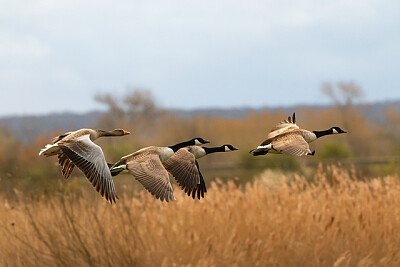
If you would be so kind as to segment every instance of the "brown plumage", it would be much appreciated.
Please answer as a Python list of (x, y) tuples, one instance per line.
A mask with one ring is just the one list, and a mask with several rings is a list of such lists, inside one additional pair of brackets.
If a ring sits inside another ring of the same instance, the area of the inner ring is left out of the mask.
[(163, 163), (167, 171), (171, 173), (178, 183), (188, 196), (192, 196), (193, 200), (197, 196), (198, 199), (203, 198), (205, 193), (207, 192), (205, 183), (198, 164), (197, 159), (198, 159), (212, 153), (221, 152), (227, 152), (239, 150), (231, 145), (227, 144), (219, 147), (208, 147), (190, 146), (179, 149), (176, 153)]
[(171, 185), (168, 173), (165, 169), (161, 161), (160, 156), (163, 152), (163, 147), (158, 147), (152, 146), (140, 150), (122, 158), (116, 165), (125, 165), (127, 170), (153, 195), (158, 199), (162, 201), (166, 200), (167, 202), (171, 200), (175, 200), (172, 185)]
[(200, 172), (197, 166), (197, 162), (194, 154), (189, 152), (201, 147), (193, 146), (189, 146), (191, 147), (186, 147), (179, 149), (176, 153), (163, 163), (167, 171), (171, 173), (174, 177), (182, 189), (187, 189), (187, 190), (196, 188), (199, 183), (200, 185)]
[(270, 143), (273, 149), (283, 154), (296, 156), (311, 155), (312, 151), (310, 150), (309, 146), (304, 137), (304, 135), (309, 134), (304, 130), (299, 129), (295, 130), (285, 133), (281, 134), (272, 139)]
[[(152, 146), (141, 149), (129, 155), (122, 157), (120, 160), (110, 167), (111, 172), (113, 176), (117, 175), (124, 170), (128, 170), (148, 191), (158, 199), (169, 201), (175, 199), (167, 170), (165, 168), (164, 163), (179, 150), (187, 146), (191, 146), (209, 143), (209, 141), (199, 138), (195, 138), (188, 141), (182, 142), (172, 146), (166, 147), (162, 147)], [(195, 186), (199, 180), (199, 179), (195, 181)]]
[(255, 156), (264, 155), (270, 152), (279, 153), (296, 156), (310, 155), (314, 155), (315, 151), (311, 151), (309, 147), (309, 143), (321, 137), (326, 135), (346, 133), (346, 132), (338, 127), (331, 127), (330, 129), (323, 131), (310, 131), (299, 128), (296, 123), (295, 113), (293, 113), (292, 117), (288, 117), (288, 119), (281, 122), (275, 126), (267, 136), (267, 139), (259, 146), (255, 149), (251, 150), (250, 153)]
[(58, 156), (58, 160), (59, 164), (61, 167), (62, 174), (64, 178), (64, 179), (68, 179), (73, 170), (75, 165), (73, 163), (63, 152), (61, 152), (56, 156)]

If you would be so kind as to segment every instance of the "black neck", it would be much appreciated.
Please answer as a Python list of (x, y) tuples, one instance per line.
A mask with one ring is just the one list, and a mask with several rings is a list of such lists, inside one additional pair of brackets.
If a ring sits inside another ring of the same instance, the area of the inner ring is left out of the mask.
[(333, 134), (332, 130), (330, 129), (322, 131), (313, 131), (313, 132), (317, 137), (318, 138), (322, 137), (323, 136)]
[(181, 148), (188, 146), (195, 145), (194, 141), (192, 140), (188, 141), (187, 141), (173, 145), (174, 146), (169, 146), (169, 148), (170, 148), (175, 152), (179, 150)]
[(219, 147), (214, 147), (210, 148), (206, 147), (201, 147), (204, 149), (206, 154), (209, 154), (217, 152), (225, 152), (225, 147), (223, 146)]

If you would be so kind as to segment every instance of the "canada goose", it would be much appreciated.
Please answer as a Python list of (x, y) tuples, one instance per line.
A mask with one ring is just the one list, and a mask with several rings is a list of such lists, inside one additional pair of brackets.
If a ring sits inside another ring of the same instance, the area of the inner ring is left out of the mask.
[(331, 127), (330, 129), (322, 131), (310, 131), (299, 128), (295, 121), (295, 113), (293, 113), (292, 118), (289, 115), (288, 119), (281, 122), (273, 128), (267, 136), (267, 139), (259, 146), (257, 148), (250, 151), (253, 156), (264, 155), (271, 151), (271, 152), (297, 156), (310, 155), (314, 155), (316, 150), (311, 151), (309, 147), (309, 143), (325, 135), (346, 133), (347, 132), (338, 127)]
[(131, 133), (121, 129), (116, 129), (111, 131), (107, 131), (90, 129), (82, 129), (72, 132), (68, 132), (62, 135), (52, 138), (52, 144), (47, 145), (42, 149), (40, 151), (38, 156), (43, 155), (47, 157), (51, 156), (58, 155), (59, 164), (62, 168), (62, 174), (66, 180), (71, 173), (75, 165), (82, 171), (99, 193), (107, 199), (110, 203), (115, 202), (118, 197), (116, 193), (112, 177), (106, 162), (102, 149), (97, 145), (93, 141), (100, 137), (107, 136), (123, 136)]
[(167, 170), (163, 165), (164, 162), (180, 149), (184, 147), (205, 144), (210, 142), (201, 138), (195, 138), (188, 141), (179, 143), (173, 146), (163, 147), (152, 146), (144, 148), (123, 157), (109, 169), (114, 177), (115, 176), (124, 170), (128, 170), (148, 191), (158, 199), (167, 201), (175, 199)]
[(204, 197), (204, 193), (207, 192), (205, 183), (202, 174), (201, 174), (197, 160), (198, 159), (212, 153), (219, 152), (227, 152), (239, 150), (231, 145), (227, 144), (222, 146), (209, 148), (208, 147), (190, 146), (179, 149), (176, 153), (163, 163), (167, 171), (171, 173), (174, 176), (178, 183), (188, 196), (192, 195), (193, 199), (195, 198), (197, 192), (197, 198)]

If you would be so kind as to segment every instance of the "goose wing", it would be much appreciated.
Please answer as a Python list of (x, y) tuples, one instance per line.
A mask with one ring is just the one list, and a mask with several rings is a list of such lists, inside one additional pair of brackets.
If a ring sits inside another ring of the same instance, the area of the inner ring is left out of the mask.
[(52, 139), (52, 143), (54, 144), (61, 140), (72, 133), (74, 132), (68, 132), (66, 133), (65, 133), (61, 135), (57, 136)]
[(301, 133), (292, 132), (290, 133), (289, 133), (278, 136), (274, 139), (271, 142), (273, 149), (283, 154), (289, 155), (300, 156), (307, 155), (312, 153), (309, 147), (309, 145), (305, 140)]
[(65, 161), (71, 170), (67, 169), (66, 174), (69, 174), (72, 170), (71, 163), (77, 166), (85, 175), (99, 193), (112, 203), (118, 199), (112, 177), (106, 162), (102, 149), (90, 140), (89, 134), (86, 134), (73, 139), (70, 139), (65, 141), (61, 140), (58, 144), (64, 154), (72, 162)]
[(157, 153), (146, 152), (145, 153), (141, 153), (134, 155), (127, 160), (127, 168), (136, 179), (153, 195), (163, 201), (164, 199), (168, 202), (170, 200), (175, 200), (175, 199), (167, 170), (164, 167)]
[(176, 153), (167, 160), (163, 162), (163, 164), (168, 172), (172, 174), (182, 189), (192, 189), (196, 187), (200, 182), (200, 176), (199, 171), (196, 165), (196, 160), (194, 155), (189, 152), (187, 148), (181, 148)]
[(64, 179), (68, 179), (73, 170), (75, 165), (73, 163), (68, 157), (67, 155), (62, 152), (58, 154), (58, 160), (60, 167), (61, 165), (62, 173)]
[(207, 191), (206, 187), (205, 182), (201, 173), (199, 167), (197, 160), (195, 162), (200, 178), (200, 182), (197, 186), (196, 188), (190, 189), (185, 189), (185, 194), (186, 192), (188, 196), (192, 196), (193, 199), (195, 199), (197, 195), (197, 199), (204, 198), (204, 195)]
[(282, 121), (273, 128), (267, 136), (267, 139), (270, 139), (275, 137), (286, 132), (288, 132), (299, 129), (299, 128), (295, 121), (295, 113), (293, 113), (292, 117), (289, 116), (287, 120)]

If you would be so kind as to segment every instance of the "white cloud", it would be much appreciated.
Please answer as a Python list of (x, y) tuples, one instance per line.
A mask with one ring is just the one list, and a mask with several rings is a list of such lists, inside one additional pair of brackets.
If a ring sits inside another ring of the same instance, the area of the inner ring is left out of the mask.
[[(191, 103), (192, 90), (202, 90), (213, 94), (226, 86), (237, 92), (234, 100), (222, 102), (234, 105), (254, 104), (243, 94), (251, 92), (255, 94), (278, 88), (284, 93), (275, 95), (274, 103), (295, 102), (297, 98), (287, 99), (285, 91), (291, 89), (293, 84), (310, 94), (318, 89), (314, 85), (330, 77), (337, 79), (352, 77), (357, 83), (368, 79), (369, 84), (378, 84), (380, 73), (387, 77), (400, 65), (390, 55), (399, 55), (400, 39), (397, 32), (400, 25), (400, 18), (396, 12), (400, 7), (400, 2), (392, 0), (377, 1), (373, 0), (337, 1), (298, 0), (268, 1), (255, 0), (243, 1), (222, 0), (186, 1), (171, 0), (157, 1), (79, 1), (25, 0), (0, 1), (0, 42), (0, 83), (0, 87), (12, 92), (35, 90), (41, 95), (46, 96), (46, 90), (84, 90), (88, 100), (96, 89), (122, 87), (126, 84), (141, 84), (154, 89), (156, 94), (168, 105), (178, 105), (170, 95), (181, 97), (187, 108), (196, 105), (218, 105), (224, 96), (216, 94), (214, 99), (201, 99)], [(85, 103), (88, 109), (93, 108), (95, 103)], [(13, 112), (0, 108), (0, 113)], [(258, 97), (259, 105), (266, 103)], [(60, 109), (69, 108), (60, 104)], [(386, 63), (388, 70), (382, 68)], [(241, 91), (245, 85), (247, 90)]]
[(4, 34), (4, 31), (0, 36), (0, 58), (4, 59), (15, 60), (23, 60), (40, 59), (44, 57), (49, 54), (50, 49), (48, 45), (32, 35), (20, 35)]

